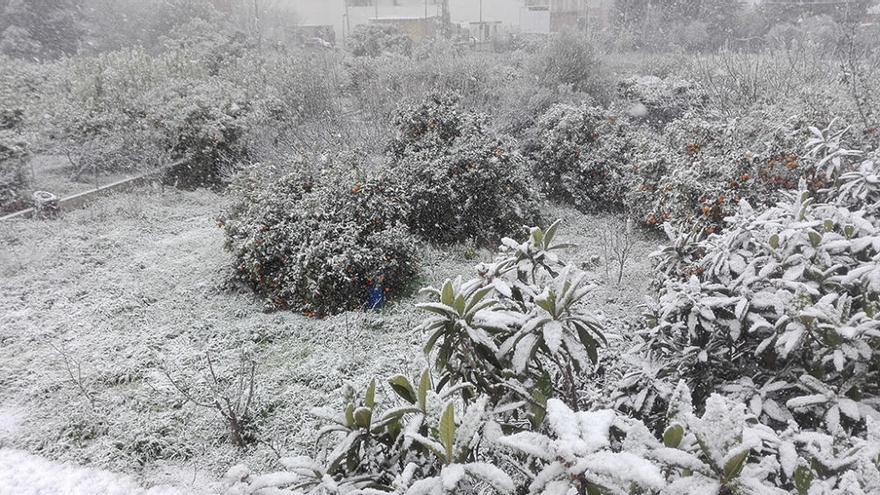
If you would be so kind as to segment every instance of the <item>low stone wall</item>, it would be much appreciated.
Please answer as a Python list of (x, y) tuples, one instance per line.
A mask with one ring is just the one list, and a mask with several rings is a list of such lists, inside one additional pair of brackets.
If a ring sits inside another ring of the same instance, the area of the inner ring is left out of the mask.
[[(120, 180), (91, 190), (69, 196), (58, 200), (58, 210), (62, 211), (80, 208), (97, 199), (108, 194), (116, 192), (126, 191), (150, 182), (156, 180), (161, 180), (162, 176), (169, 171), (186, 163), (184, 159), (158, 169), (138, 176)], [(29, 208), (1, 217), (0, 221), (10, 220), (18, 218), (32, 218), (37, 211), (33, 208)]]

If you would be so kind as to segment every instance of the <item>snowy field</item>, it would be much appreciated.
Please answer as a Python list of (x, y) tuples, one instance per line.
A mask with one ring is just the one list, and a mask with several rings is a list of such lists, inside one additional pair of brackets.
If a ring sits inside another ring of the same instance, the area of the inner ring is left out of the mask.
[[(424, 336), (412, 330), (420, 320), (410, 299), (398, 301), (379, 313), (352, 312), (317, 321), (291, 312), (264, 313), (254, 295), (227, 285), (232, 259), (223, 249), (223, 235), (216, 222), (226, 199), (208, 191), (186, 192), (147, 189), (108, 198), (51, 222), (13, 221), (0, 230), (0, 306), (7, 308), (0, 318), (0, 448), (0, 478), (27, 486), (34, 471), (45, 468), (70, 489), (56, 493), (126, 493), (121, 491), (78, 492), (75, 484), (90, 476), (132, 487), (133, 478), (147, 487), (171, 483), (188, 493), (202, 492), (234, 465), (245, 461), (253, 468), (272, 466), (276, 451), (288, 455), (306, 452), (315, 435), (314, 419), (307, 414), (310, 408), (324, 404), (346, 380), (361, 383), (369, 377), (404, 372), (411, 374), (424, 362), (420, 350)], [(224, 428), (216, 411), (189, 405), (167, 379), (164, 369), (176, 380), (197, 388), (205, 384), (205, 354), (209, 350), (221, 373), (236, 369), (242, 352), (257, 357), (261, 433), (274, 442), (240, 452), (221, 437)], [(654, 241), (639, 237), (625, 280), (619, 288), (613, 284), (592, 294), (590, 304), (614, 319), (635, 313), (646, 288), (642, 277), (651, 268), (646, 256)], [(598, 218), (586, 217), (572, 210), (554, 209), (547, 214), (566, 218), (563, 237), (581, 245), (567, 256), (587, 261), (599, 251)], [(426, 284), (469, 273), (477, 260), (465, 260), (464, 247), (446, 250), (424, 249), (422, 278)], [(6, 492), (2, 494), (43, 493), (38, 490)], [(480, 250), (477, 256), (487, 261), (491, 253)], [(128, 473), (117, 477), (101, 470)]]

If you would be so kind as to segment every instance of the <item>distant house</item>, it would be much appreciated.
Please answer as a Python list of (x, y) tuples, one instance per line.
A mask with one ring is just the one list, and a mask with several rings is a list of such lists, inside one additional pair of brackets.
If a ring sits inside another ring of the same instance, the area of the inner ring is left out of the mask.
[(332, 26), (337, 39), (343, 39), (358, 25), (383, 22), (396, 25), (416, 39), (434, 35), (437, 23), (443, 17), (445, 5), (449, 21), (454, 25), (469, 28), (472, 36), (486, 38), (502, 32), (517, 32), (544, 33), (606, 25), (613, 0), (289, 0), (299, 19), (300, 24), (306, 26)]
[(523, 32), (557, 32), (565, 30), (580, 30), (606, 27), (609, 23), (614, 0), (524, 0), (525, 13), (523, 25)]
[(878, 4), (868, 8), (865, 23), (870, 24), (880, 24), (880, 2)]
[(337, 39), (345, 38), (356, 26), (383, 21), (405, 27), (404, 31), (411, 32), (417, 38), (427, 31), (429, 25), (435, 23), (442, 9), (442, 0), (289, 0), (302, 25), (326, 25), (333, 26)]
[(370, 17), (368, 23), (393, 26), (412, 39), (416, 41), (432, 38), (437, 34), (440, 21), (439, 16), (419, 17), (397, 17), (391, 16), (387, 17)]

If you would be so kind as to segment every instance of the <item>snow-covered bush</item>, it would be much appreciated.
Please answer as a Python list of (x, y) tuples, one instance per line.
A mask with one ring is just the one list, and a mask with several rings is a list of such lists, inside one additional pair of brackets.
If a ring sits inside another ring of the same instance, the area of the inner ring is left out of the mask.
[(394, 26), (375, 24), (356, 25), (347, 41), (348, 47), (355, 57), (376, 57), (388, 53), (396, 55), (409, 55), (412, 50), (413, 42), (409, 37)]
[[(527, 455), (529, 460), (538, 464), (540, 470), (534, 475), (527, 492), (532, 494), (603, 493), (631, 493), (636, 486), (641, 490), (659, 490), (666, 484), (659, 467), (639, 455), (627, 451), (619, 444), (612, 446), (610, 435), (617, 416), (613, 410), (601, 410), (586, 412), (575, 412), (562, 402), (552, 398), (547, 405), (547, 423), (551, 437), (534, 432), (526, 431), (500, 438), (498, 442), (514, 451)], [(529, 462), (521, 468), (526, 472), (531, 471)]]
[(801, 122), (791, 119), (773, 123), (774, 113), (755, 112), (733, 119), (710, 113), (691, 112), (665, 126), (659, 134), (642, 129), (632, 133), (633, 155), (626, 203), (636, 216), (649, 225), (659, 226), (667, 222), (688, 228), (697, 228), (709, 233), (725, 228), (723, 219), (733, 213), (741, 199), (746, 199), (757, 207), (774, 204), (780, 197), (780, 191), (796, 189), (800, 177), (812, 178), (815, 170), (797, 156), (808, 130)]
[(818, 175), (814, 162), (801, 154), (802, 141), (809, 135), (808, 127), (799, 119), (781, 119), (776, 112), (755, 111), (733, 118), (695, 108), (658, 128), (641, 124), (625, 107), (603, 110), (585, 105), (577, 106), (560, 104), (554, 106), (538, 120), (523, 148), (533, 174), (548, 196), (583, 210), (606, 209), (623, 209), (650, 226), (660, 226), (665, 222), (699, 228), (708, 233), (724, 228), (723, 219), (732, 213), (740, 199), (747, 199), (757, 206), (774, 204), (781, 191), (795, 189), (800, 178), (808, 178), (811, 190), (817, 190), (828, 183)]
[(389, 146), (391, 162), (386, 173), (388, 180), (396, 183), (409, 210), (406, 222), (412, 231), (430, 241), (447, 243), (474, 240), (481, 244), (490, 244), (524, 226), (538, 222), (538, 193), (531, 185), (523, 159), (509, 140), (490, 135), (484, 128), (483, 116), (459, 110), (453, 99), (432, 96), (428, 102), (402, 110), (397, 120), (398, 134)]
[(253, 124), (251, 117), (254, 104), (247, 91), (230, 83), (215, 79), (204, 81), (185, 80), (158, 88), (149, 98), (154, 104), (147, 118), (150, 126), (158, 130), (163, 144), (173, 157), (186, 159), (185, 166), (173, 172), (169, 179), (186, 187), (216, 185), (220, 180), (224, 168), (235, 166), (248, 158), (246, 134)]
[(846, 453), (835, 452), (835, 447), (843, 448), (843, 442), (830, 436), (798, 430), (794, 425), (780, 432), (758, 422), (755, 415), (741, 402), (716, 394), (707, 399), (702, 413), (697, 414), (686, 385), (682, 383), (675, 388), (665, 420), (666, 426), (659, 438), (642, 423), (612, 410), (575, 412), (558, 400), (549, 400), (546, 433), (524, 431), (500, 438), (497, 443), (527, 456), (507, 460), (519, 465), (517, 471), (531, 473), (528, 494), (561, 493), (635, 493), (677, 495), (701, 493), (716, 495), (743, 493), (768, 494), (817, 494), (870, 493), (878, 488), (877, 456), (880, 452), (876, 424), (869, 420), (870, 432), (865, 439), (857, 439)]
[(400, 106), (397, 110), (391, 123), (397, 131), (387, 147), (392, 160), (399, 160), (407, 156), (427, 151), (439, 152), (449, 148), (459, 140), (466, 140), (487, 134), (487, 115), (464, 110), (460, 106), (459, 97), (454, 94), (433, 94), (417, 104)]
[(28, 145), (14, 129), (20, 126), (22, 114), (21, 109), (12, 109), (0, 108), (0, 212), (14, 211), (23, 208), (27, 202), (22, 195), (22, 191), (27, 184), (28, 179), (24, 169), (25, 161), (28, 154)]
[(701, 239), (692, 232), (666, 226), (672, 244), (656, 253), (662, 290), (659, 299), (648, 306), (648, 324), (634, 350), (647, 365), (632, 368), (617, 385), (616, 406), (656, 423), (675, 381), (682, 379), (692, 387), (695, 407), (731, 411), (731, 405), (713, 405), (712, 394), (722, 393), (735, 402), (743, 403), (761, 435), (764, 446), (776, 449), (781, 468), (768, 464), (763, 467), (762, 483), (800, 493), (869, 493), (878, 487), (876, 429), (880, 413), (880, 321), (877, 310), (880, 286), (875, 280), (880, 252), (875, 200), (876, 169), (872, 159), (858, 164), (853, 158), (862, 153), (841, 147), (835, 135), (814, 129), (806, 166), (833, 186), (813, 193), (806, 179), (801, 179), (799, 189), (772, 207), (756, 209), (742, 200), (723, 232)]
[(175, 179), (186, 185), (216, 184), (219, 169), (248, 157), (245, 133), (254, 126), (256, 112), (262, 101), (230, 78), (214, 75), (209, 54), (196, 53), (184, 46), (154, 56), (141, 49), (125, 49), (93, 56), (80, 56), (57, 64), (43, 91), (47, 96), (34, 104), (33, 113), (39, 114), (42, 134), (54, 137), (47, 145), (64, 153), (71, 160), (73, 178), (89, 173), (130, 171), (145, 172), (178, 159), (187, 158), (190, 165)]
[[(878, 287), (871, 282), (874, 259), (880, 252), (880, 245), (874, 246), (877, 230), (863, 214), (830, 204), (814, 204), (809, 192), (803, 189), (793, 198), (763, 212), (757, 212), (744, 202), (725, 232), (694, 244), (688, 252), (664, 251), (659, 255), (676, 257), (665, 264), (674, 266), (653, 312), (653, 325), (645, 336), (655, 356), (668, 356), (673, 376), (685, 376), (701, 399), (725, 383), (735, 381), (744, 374), (757, 382), (756, 389), (781, 380), (784, 385), (767, 394), (773, 405), (764, 412), (775, 420), (785, 422), (793, 413), (784, 403), (800, 396), (818, 393), (809, 377), (821, 377), (821, 383), (835, 390), (834, 398), (856, 388), (862, 397), (871, 398), (873, 386), (862, 385), (876, 380), (880, 371), (880, 355), (874, 353), (880, 343), (880, 322), (874, 318)], [(831, 398), (818, 408), (823, 415), (836, 406)], [(814, 406), (807, 417), (816, 418)]]
[(237, 256), (237, 278), (245, 282), (266, 298), (267, 307), (289, 308), (310, 313), (324, 314), (357, 309), (365, 304), (369, 288), (397, 293), (404, 289), (415, 273), (415, 240), (402, 222), (409, 208), (400, 199), (402, 194), (394, 184), (360, 172), (360, 158), (334, 159), (317, 178), (298, 170), (252, 189), (224, 221), (229, 247)]
[(487, 400), (484, 396), (466, 404), (458, 394), (470, 384), (450, 386), (443, 382), (435, 383), (429, 371), (425, 370), (415, 385), (403, 375), (393, 376), (387, 383), (393, 394), (381, 394), (375, 380), (370, 381), (365, 391), (357, 392), (351, 385), (344, 387), (342, 407), (337, 411), (321, 408), (311, 411), (326, 424), (319, 432), (319, 439), (329, 440), (314, 459), (309, 457), (282, 458), (279, 463), (286, 469), (280, 472), (254, 476), (243, 466), (235, 466), (226, 476), (231, 487), (227, 494), (270, 493), (259, 490), (273, 488), (273, 493), (322, 494), (448, 494), (456, 494), (481, 482), (505, 494), (514, 489), (512, 478), (496, 466), (478, 460), (481, 447), (488, 447), (489, 441), (500, 434), (499, 426), (491, 420), (495, 413), (487, 407)]
[(126, 49), (91, 57), (82, 56), (63, 61), (55, 66), (43, 89), (45, 97), (36, 103), (34, 112), (40, 115), (41, 134), (53, 137), (47, 144), (49, 149), (57, 148), (70, 159), (74, 179), (86, 174), (133, 170), (146, 171), (158, 164), (163, 145), (160, 134), (146, 119), (155, 102), (145, 98), (157, 86), (183, 76), (197, 76), (196, 64), (190, 61), (183, 63), (170, 55), (155, 58), (141, 50)]
[(619, 96), (630, 105), (628, 109), (630, 115), (637, 120), (644, 120), (651, 124), (660, 126), (681, 117), (689, 110), (700, 104), (704, 98), (692, 82), (673, 78), (662, 79), (655, 76), (635, 76), (626, 79), (619, 83), (618, 88)]
[(561, 104), (554, 106), (540, 118), (529, 141), (524, 146), (525, 154), (529, 160), (533, 174), (546, 194), (551, 198), (574, 206), (582, 210), (622, 209), (626, 193), (624, 175), (629, 153), (628, 137), (625, 131), (626, 124), (603, 110), (585, 105), (575, 106)]
[(547, 41), (542, 50), (535, 56), (529, 59), (528, 68), (531, 74), (538, 78), (545, 85), (554, 90), (566, 87), (585, 93), (600, 99), (607, 96), (608, 78), (606, 71), (591, 41), (581, 33), (566, 31), (555, 35)]
[(530, 410), (526, 417), (534, 424), (540, 424), (547, 398), (557, 396), (576, 407), (579, 401), (578, 389), (598, 359), (597, 349), (605, 340), (600, 322), (582, 308), (582, 300), (593, 289), (586, 281), (586, 274), (561, 262), (556, 253), (569, 245), (554, 243), (559, 221), (547, 229), (533, 228), (528, 239), (521, 244), (507, 237), (494, 263), (477, 265), (478, 277), (467, 281), (448, 279), (440, 289), (424, 289), (438, 300), (418, 305), (433, 315), (417, 327), (429, 336), (424, 352), (430, 354), (442, 381), (473, 383), (477, 392), (491, 397), (493, 404), (522, 400), (530, 402)]

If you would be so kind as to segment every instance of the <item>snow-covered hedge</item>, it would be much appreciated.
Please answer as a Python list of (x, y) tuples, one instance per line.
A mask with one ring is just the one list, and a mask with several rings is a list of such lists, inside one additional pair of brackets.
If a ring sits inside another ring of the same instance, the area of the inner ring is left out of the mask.
[(29, 112), (40, 117), (31, 119), (43, 137), (52, 136), (44, 145), (68, 156), (73, 167), (73, 177), (95, 172), (146, 171), (178, 159), (188, 158), (191, 166), (172, 179), (187, 186), (217, 183), (220, 168), (245, 160), (248, 155), (247, 133), (254, 128), (270, 97), (258, 95), (228, 75), (215, 73), (243, 54), (233, 51), (221, 64), (197, 47), (176, 47), (155, 57), (141, 49), (123, 49), (98, 55), (77, 57), (60, 62), (52, 67), (42, 89), (45, 97), (34, 103)]
[(174, 158), (184, 158), (187, 164), (175, 172), (169, 179), (182, 186), (191, 187), (216, 184), (221, 180), (224, 169), (231, 168), (248, 159), (247, 132), (255, 123), (252, 118), (255, 103), (246, 90), (231, 83), (215, 79), (205, 81), (185, 80), (164, 85), (151, 93), (149, 100), (154, 102), (147, 116), (148, 125), (159, 134), (162, 145)]

